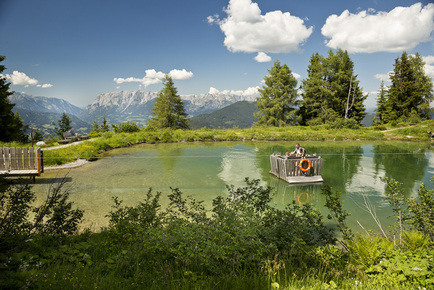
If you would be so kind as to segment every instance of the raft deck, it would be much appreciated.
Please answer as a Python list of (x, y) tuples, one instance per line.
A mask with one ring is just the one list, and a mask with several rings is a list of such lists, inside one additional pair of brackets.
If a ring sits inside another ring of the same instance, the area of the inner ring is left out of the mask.
[[(322, 165), (324, 160), (319, 156), (293, 157), (287, 157), (283, 156), (279, 153), (273, 153), (270, 157), (271, 170), (270, 173), (281, 179), (286, 181), (291, 184), (304, 183), (316, 183), (323, 182), (323, 178), (321, 177), (321, 173)], [(300, 162), (304, 159), (308, 159), (310, 163), (310, 169), (305, 172), (300, 169)]]

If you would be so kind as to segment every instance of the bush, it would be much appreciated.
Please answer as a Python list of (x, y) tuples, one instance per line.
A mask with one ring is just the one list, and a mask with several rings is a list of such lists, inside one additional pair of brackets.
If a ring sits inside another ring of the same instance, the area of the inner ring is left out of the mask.
[[(192, 271), (212, 275), (240, 274), (247, 270), (257, 271), (265, 260), (278, 254), (287, 257), (304, 253), (310, 246), (329, 243), (334, 241), (331, 231), (324, 226), (318, 211), (307, 205), (300, 206), (293, 204), (282, 210), (272, 208), (269, 204), (271, 197), (271, 188), (259, 186), (259, 180), (246, 180), (246, 187), (240, 188), (228, 187), (229, 195), (225, 198), (221, 196), (213, 200), (213, 209), (209, 211), (199, 202), (189, 197), (184, 197), (184, 193), (174, 188), (169, 196), (170, 204), (166, 211), (162, 212), (158, 203), (160, 192), (155, 195), (149, 190), (145, 201), (134, 207), (124, 207), (118, 199), (114, 198), (115, 204), (108, 216), (110, 220), (110, 230), (116, 241), (113, 245), (128, 245), (132, 248), (139, 249), (135, 256), (128, 258), (146, 261), (148, 265), (158, 265), (157, 267), (179, 266)], [(135, 263), (131, 260), (127, 264)]]
[(331, 129), (341, 129), (345, 128), (350, 129), (356, 129), (360, 128), (360, 124), (357, 120), (353, 119), (342, 119), (340, 118), (328, 123)]
[(112, 125), (113, 128), (115, 133), (131, 133), (140, 131), (140, 129), (136, 122), (131, 122), (131, 124), (128, 120), (128, 122), (122, 122), (117, 125), (113, 124)]
[[(36, 234), (51, 235), (59, 235), (63, 236), (75, 233), (78, 225), (83, 215), (83, 211), (78, 209), (72, 209), (72, 203), (68, 202), (69, 192), (64, 189), (66, 179), (62, 179), (61, 182), (49, 188), (45, 202), (42, 205), (37, 207), (32, 205), (35, 199), (35, 195), (32, 191), (30, 185), (23, 183), (11, 184), (0, 178), (0, 249), (6, 251), (19, 245), (23, 240), (27, 239)], [(30, 218), (31, 212), (34, 219)]]

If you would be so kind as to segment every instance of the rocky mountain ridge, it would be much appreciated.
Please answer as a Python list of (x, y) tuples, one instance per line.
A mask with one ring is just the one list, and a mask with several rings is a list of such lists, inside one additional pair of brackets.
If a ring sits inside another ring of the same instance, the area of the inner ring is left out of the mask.
[(19, 93), (15, 92), (9, 98), (11, 102), (15, 104), (14, 110), (23, 110), (31, 112), (61, 113), (65, 112), (69, 115), (73, 115), (78, 116), (84, 110), (72, 104), (65, 100), (57, 98), (52, 98), (40, 96), (34, 96), (23, 93)]
[[(26, 123), (31, 123), (31, 129), (44, 131), (47, 135), (53, 132), (53, 127), (52, 122), (56, 122), (56, 118), (60, 119), (60, 115), (64, 112), (74, 118), (75, 124), (83, 132), (90, 131), (92, 122), (96, 119), (100, 124), (104, 115), (109, 124), (118, 124), (121, 122), (132, 121), (136, 122), (141, 126), (146, 125), (151, 116), (152, 109), (158, 96), (158, 92), (133, 91), (120, 91), (118, 92), (102, 93), (96, 96), (93, 102), (85, 108), (80, 108), (63, 99), (34, 96), (22, 93), (15, 93), (9, 97), (11, 102), (15, 104), (14, 111), (18, 111)], [(223, 108), (240, 101), (256, 101), (256, 96), (249, 95), (247, 96), (232, 94), (216, 93), (214, 94), (180, 95), (181, 99), (185, 101), (185, 109), (190, 118), (203, 114), (207, 114)], [(51, 113), (50, 118), (42, 118), (44, 113)]]

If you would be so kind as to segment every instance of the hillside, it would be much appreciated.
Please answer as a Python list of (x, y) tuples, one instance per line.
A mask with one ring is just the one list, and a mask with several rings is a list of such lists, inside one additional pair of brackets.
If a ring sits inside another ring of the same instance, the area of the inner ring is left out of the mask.
[[(53, 122), (57, 125), (62, 116), (62, 113), (38, 112), (34, 112), (26, 110), (19, 109), (17, 110), (25, 125), (26, 124), (29, 124), (29, 128), (26, 133), (30, 133), (31, 128), (34, 132), (37, 131), (41, 132), (46, 138), (50, 136), (54, 136), (56, 134), (52, 122)], [(92, 126), (73, 115), (69, 115), (71, 118), (71, 127), (74, 128), (75, 132), (80, 134), (85, 135), (89, 133)]]
[(219, 128), (231, 128), (235, 127), (244, 128), (250, 128), (253, 124), (258, 119), (252, 115), (259, 110), (256, 107), (256, 102), (240, 101), (224, 108), (213, 112), (208, 114), (203, 114), (192, 118), (190, 122), (190, 127), (193, 129), (198, 129), (204, 127), (212, 129)]

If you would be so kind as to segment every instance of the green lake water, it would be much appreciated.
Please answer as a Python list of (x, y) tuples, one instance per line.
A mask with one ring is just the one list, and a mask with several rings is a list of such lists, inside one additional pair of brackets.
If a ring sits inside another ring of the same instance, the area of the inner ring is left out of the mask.
[[(269, 174), (270, 168), (269, 155), (274, 152), (294, 151), (295, 142), (223, 142), (214, 143), (145, 144), (110, 151), (103, 158), (82, 167), (69, 170), (48, 171), (36, 180), (34, 188), (38, 196), (38, 202), (42, 201), (53, 179), (61, 178), (67, 174), (67, 184), (71, 193), (70, 197), (74, 204), (85, 211), (84, 220), (81, 226), (96, 229), (107, 224), (107, 215), (113, 204), (112, 197), (117, 196), (127, 205), (134, 205), (143, 200), (149, 188), (162, 192), (161, 202), (163, 207), (168, 203), (167, 195), (170, 191), (170, 187), (176, 188), (209, 206), (216, 196), (227, 195), (226, 185), (243, 186), (245, 177), (252, 179), (260, 179), (262, 185), (274, 188), (272, 206), (283, 208), (294, 200), (301, 203), (307, 202), (312, 204), (327, 216), (328, 210), (324, 207), (325, 199), (321, 192), (323, 184), (291, 185)], [(352, 214), (348, 221), (351, 227), (360, 232), (357, 220), (367, 229), (378, 230), (370, 215), (364, 209), (362, 193), (368, 196), (384, 226), (390, 225), (391, 219), (386, 218), (391, 214), (391, 210), (384, 200), (384, 184), (379, 178), (385, 176), (394, 178), (402, 183), (405, 197), (416, 196), (419, 185), (423, 182), (429, 189), (433, 188), (430, 178), (434, 173), (434, 151), (430, 143), (385, 142), (381, 143), (349, 142), (302, 142), (309, 155), (315, 153), (325, 159), (321, 175), (326, 183), (331, 186), (333, 191), (340, 191), (345, 209)]]

